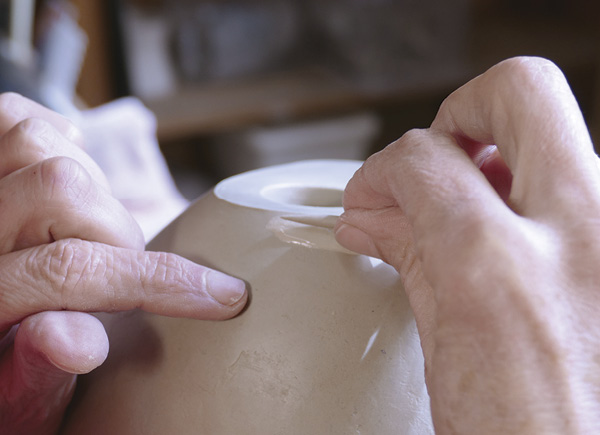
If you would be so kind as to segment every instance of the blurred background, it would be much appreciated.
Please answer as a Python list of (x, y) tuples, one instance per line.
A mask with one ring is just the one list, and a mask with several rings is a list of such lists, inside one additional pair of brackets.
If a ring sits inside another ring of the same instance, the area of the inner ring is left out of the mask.
[(502, 59), (517, 55), (539, 55), (551, 59), (563, 69), (575, 92), (594, 138), (600, 137), (600, 80), (598, 41), (600, 22), (600, 2), (579, 0), (169, 0), (0, 0), (0, 91), (18, 91), (74, 118), (81, 109), (94, 108), (129, 95), (138, 99), (153, 113), (157, 142), (178, 187), (186, 198), (194, 198), (222, 178), (248, 169), (300, 159), (317, 158), (363, 159), (414, 127), (427, 127), (447, 93)]

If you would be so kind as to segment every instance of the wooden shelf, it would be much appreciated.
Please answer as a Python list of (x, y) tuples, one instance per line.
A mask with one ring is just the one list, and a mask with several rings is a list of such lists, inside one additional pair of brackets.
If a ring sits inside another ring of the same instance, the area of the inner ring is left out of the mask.
[(260, 124), (268, 124), (315, 117), (364, 109), (413, 97), (447, 91), (468, 77), (468, 71), (438, 71), (428, 77), (423, 75), (409, 80), (400, 78), (396, 83), (383, 86), (374, 86), (357, 82), (322, 68), (307, 68), (237, 82), (210, 84), (183, 89), (175, 95), (161, 99), (144, 101), (157, 116), (159, 140), (167, 141), (207, 134), (213, 134)]
[(519, 20), (512, 16), (503, 17), (495, 15), (472, 17), (471, 34), (464, 58), (453, 69), (438, 65), (424, 68), (420, 74), (409, 77), (398, 74), (398, 80), (375, 87), (366, 85), (330, 69), (314, 67), (278, 73), (236, 81), (189, 86), (181, 89), (174, 95), (144, 102), (157, 114), (159, 139), (163, 142), (214, 134), (257, 125), (300, 120), (344, 113), (355, 110), (378, 108), (387, 104), (403, 104), (418, 98), (438, 97), (442, 93), (451, 91), (482, 71), (503, 59), (517, 55), (537, 55), (550, 58), (563, 68), (596, 67), (599, 60), (597, 26), (582, 26), (578, 20), (536, 19), (529, 17)]

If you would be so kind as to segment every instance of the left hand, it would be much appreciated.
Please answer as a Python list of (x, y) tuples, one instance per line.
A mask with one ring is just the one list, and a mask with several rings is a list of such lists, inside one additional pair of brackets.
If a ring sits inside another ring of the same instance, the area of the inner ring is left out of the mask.
[(5, 434), (52, 434), (57, 431), (74, 389), (77, 374), (86, 373), (101, 365), (107, 356), (109, 344), (102, 324), (88, 312), (127, 310), (137, 308), (163, 315), (219, 320), (232, 317), (242, 309), (247, 299), (244, 282), (193, 263), (173, 254), (144, 251), (144, 238), (138, 225), (121, 204), (111, 195), (103, 173), (81, 147), (82, 136), (69, 120), (17, 94), (1, 94), (0, 99), (0, 278), (0, 426)]

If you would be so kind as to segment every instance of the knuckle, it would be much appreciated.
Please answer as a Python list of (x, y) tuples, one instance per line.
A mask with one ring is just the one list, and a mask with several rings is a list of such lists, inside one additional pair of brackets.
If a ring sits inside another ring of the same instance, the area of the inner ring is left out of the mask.
[(104, 273), (106, 261), (98, 258), (90, 242), (73, 239), (65, 239), (53, 243), (43, 248), (47, 251), (36, 257), (38, 259), (33, 266), (35, 275), (36, 271), (49, 286), (48, 290), (52, 293), (50, 297), (58, 303), (64, 309), (76, 304), (83, 296), (79, 290), (83, 281), (96, 278)]
[[(397, 140), (389, 150), (390, 154), (383, 158), (394, 163), (395, 171), (387, 173), (393, 177), (398, 173), (405, 174), (405, 179), (418, 179), (420, 183), (430, 183), (438, 179), (436, 173), (440, 171), (431, 163), (440, 157), (440, 152), (450, 153), (445, 145), (452, 140), (450, 135), (443, 132), (431, 129), (412, 129), (404, 134), (399, 140)], [(454, 187), (449, 184), (453, 180), (449, 178), (447, 184), (440, 186), (435, 186), (434, 192), (437, 192), (437, 196), (442, 197), (444, 191), (448, 191)], [(388, 184), (392, 183), (391, 179)]]
[(50, 123), (40, 118), (35, 117), (31, 117), (23, 120), (18, 125), (20, 129), (25, 135), (30, 136), (36, 136), (45, 133), (50, 128)]
[(566, 80), (562, 72), (556, 64), (549, 60), (537, 57), (516, 57), (504, 61), (497, 65), (492, 76), (496, 81), (499, 91), (512, 98), (520, 96), (523, 90), (527, 91), (524, 97), (530, 99), (534, 95), (546, 98), (549, 87), (552, 88), (562, 87), (566, 84)]
[[(44, 111), (40, 111), (40, 106), (33, 101), (19, 94), (12, 92), (0, 93), (0, 118), (4, 124), (4, 128), (11, 127), (18, 122), (31, 117), (36, 113), (53, 113), (48, 110)], [(79, 145), (83, 145), (83, 134), (71, 120), (55, 113), (49, 117), (59, 131), (60, 130), (65, 138)]]
[(67, 157), (53, 157), (40, 163), (38, 174), (38, 181), (41, 185), (41, 190), (46, 198), (52, 201), (56, 201), (65, 202), (74, 206), (79, 205), (83, 202), (85, 203), (92, 190), (92, 182), (89, 175), (82, 165), (75, 160)]
[[(412, 156), (418, 156), (420, 160), (427, 162), (427, 158), (432, 157), (428, 154), (436, 151), (431, 145), (435, 140), (448, 137), (446, 134), (430, 129), (411, 129), (404, 134), (397, 142), (397, 148), (396, 152), (400, 152), (402, 157), (410, 160)], [(409, 161), (407, 166), (414, 164), (414, 161)]]
[(64, 295), (70, 281), (76, 280), (80, 279), (81, 273), (81, 263), (76, 263), (74, 259), (76, 251), (71, 240), (61, 240), (52, 244), (49, 248), (48, 255), (42, 256), (42, 263), (40, 266), (40, 270), (47, 282), (51, 284), (53, 294)]
[(382, 151), (384, 159), (397, 162), (401, 166), (407, 170), (414, 170), (424, 165), (420, 162), (426, 162), (427, 156), (426, 154), (430, 149), (421, 145), (427, 142), (431, 134), (428, 130), (420, 129), (411, 129), (405, 133), (396, 141)]
[(32, 117), (24, 120), (20, 122), (17, 126), (17, 131), (19, 135), (25, 138), (30, 139), (34, 141), (40, 139), (47, 139), (50, 133), (52, 128), (51, 124), (40, 118)]
[(27, 118), (19, 123), (16, 127), (8, 133), (12, 135), (10, 143), (20, 148), (21, 153), (34, 153), (39, 159), (46, 155), (46, 149), (51, 147), (53, 134), (52, 127), (49, 123), (39, 118)]
[(410, 152), (413, 148), (417, 146), (424, 140), (424, 136), (426, 135), (426, 131), (422, 129), (416, 129), (416, 128), (408, 131), (403, 134), (403, 136), (394, 143), (394, 148), (396, 152)]

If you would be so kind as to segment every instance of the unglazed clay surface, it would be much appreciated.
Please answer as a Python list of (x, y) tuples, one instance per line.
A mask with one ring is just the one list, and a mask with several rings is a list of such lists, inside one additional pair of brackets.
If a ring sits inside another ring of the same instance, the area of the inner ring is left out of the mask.
[(413, 317), (395, 270), (377, 260), (348, 253), (335, 242), (331, 229), (340, 212), (343, 187), (360, 163), (345, 161), (309, 161), (258, 170), (230, 178), (196, 202), (149, 245), (149, 249), (173, 252), (248, 281), (252, 294), (250, 306), (234, 320), (215, 322), (168, 318), (137, 312), (105, 317), (112, 348), (107, 362), (89, 376), (82, 377), (63, 433), (72, 434), (286, 434), (433, 434), (423, 373), (423, 360)]

